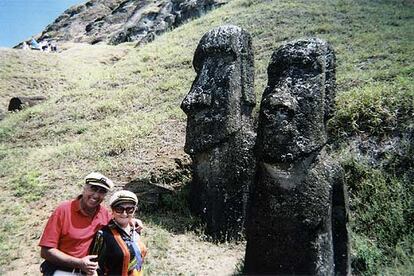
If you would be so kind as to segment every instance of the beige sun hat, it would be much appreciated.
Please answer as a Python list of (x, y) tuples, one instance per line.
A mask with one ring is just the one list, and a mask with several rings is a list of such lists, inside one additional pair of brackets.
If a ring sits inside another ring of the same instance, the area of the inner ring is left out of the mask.
[(113, 207), (119, 204), (124, 203), (131, 203), (135, 205), (137, 205), (138, 201), (137, 196), (133, 192), (126, 190), (122, 190), (115, 192), (111, 197), (109, 203), (110, 206)]
[(102, 187), (106, 189), (107, 191), (111, 191), (113, 189), (114, 185), (112, 181), (108, 178), (100, 173), (96, 172), (92, 172), (85, 177), (85, 184), (87, 184)]

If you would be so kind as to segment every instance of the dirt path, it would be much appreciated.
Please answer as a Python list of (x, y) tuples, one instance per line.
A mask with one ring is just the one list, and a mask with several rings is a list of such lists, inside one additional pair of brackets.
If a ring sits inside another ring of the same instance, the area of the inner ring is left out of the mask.
[(225, 244), (217, 245), (209, 242), (203, 241), (198, 237), (193, 234), (187, 234), (185, 235), (174, 235), (171, 240), (171, 245), (170, 249), (167, 253), (167, 258), (169, 266), (175, 269), (169, 272), (172, 273), (182, 273), (196, 275), (231, 275), (235, 273), (238, 266), (244, 256), (245, 244)]

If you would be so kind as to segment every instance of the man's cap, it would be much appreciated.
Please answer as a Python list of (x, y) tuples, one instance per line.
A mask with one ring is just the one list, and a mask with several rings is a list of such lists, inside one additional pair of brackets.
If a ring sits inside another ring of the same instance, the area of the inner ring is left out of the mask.
[(108, 191), (110, 191), (113, 189), (114, 185), (112, 181), (113, 180), (111, 180), (105, 176), (97, 172), (92, 172), (85, 177), (85, 184), (86, 184), (103, 187), (104, 188)]
[(126, 190), (121, 190), (116, 192), (115, 192), (110, 199), (109, 205), (112, 207), (122, 203), (131, 203), (135, 205), (137, 205), (138, 201), (137, 196), (133, 192)]

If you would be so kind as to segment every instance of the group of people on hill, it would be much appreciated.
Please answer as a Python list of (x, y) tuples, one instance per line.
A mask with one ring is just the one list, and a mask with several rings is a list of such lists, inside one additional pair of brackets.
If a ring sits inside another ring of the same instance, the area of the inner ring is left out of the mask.
[(48, 41), (44, 40), (39, 42), (36, 41), (36, 39), (32, 38), (28, 44), (25, 40), (22, 44), (22, 49), (25, 50), (36, 50), (49, 52), (56, 52), (57, 50), (57, 46), (55, 42), (53, 41)]
[(41, 272), (45, 275), (63, 276), (68, 275), (86, 275), (90, 276), (105, 275), (142, 276), (142, 264), (147, 252), (147, 248), (142, 241), (140, 235), (143, 228), (142, 221), (134, 217), (138, 202), (137, 196), (132, 191), (121, 190), (114, 193), (109, 200), (111, 213), (101, 204), (105, 197), (114, 187), (113, 181), (99, 173), (93, 172), (86, 176), (82, 193), (73, 200), (63, 202), (54, 210), (45, 227), (39, 243), (41, 250), (41, 257), (45, 259), (41, 266)]

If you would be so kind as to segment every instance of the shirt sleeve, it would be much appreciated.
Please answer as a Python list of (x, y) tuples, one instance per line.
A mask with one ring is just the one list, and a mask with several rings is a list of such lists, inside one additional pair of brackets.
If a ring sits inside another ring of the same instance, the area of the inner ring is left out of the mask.
[(62, 230), (62, 223), (64, 212), (60, 205), (52, 214), (48, 220), (39, 243), (39, 246), (45, 247), (58, 248), (60, 238)]

